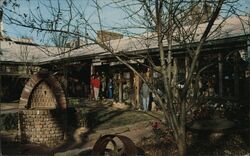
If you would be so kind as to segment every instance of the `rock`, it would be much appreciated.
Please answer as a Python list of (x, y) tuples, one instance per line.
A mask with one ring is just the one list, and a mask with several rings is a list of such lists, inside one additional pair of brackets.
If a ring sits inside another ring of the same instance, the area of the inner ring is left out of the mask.
[(232, 153), (228, 150), (224, 150), (224, 153), (231, 155)]
[(211, 133), (209, 137), (209, 140), (212, 142), (216, 142), (221, 139), (224, 135), (224, 133), (220, 132), (213, 132), (215, 133)]
[(128, 109), (129, 106), (124, 104), (125, 103), (121, 103), (117, 102), (118, 103), (114, 102), (113, 103), (112, 107), (122, 109)]
[(73, 135), (73, 137), (76, 143), (81, 143), (83, 138), (85, 135), (89, 130), (89, 129), (85, 127), (81, 127), (77, 129), (76, 129)]
[(151, 102), (152, 108), (151, 107), (152, 111), (157, 111), (157, 107), (155, 102), (153, 100), (152, 104)]

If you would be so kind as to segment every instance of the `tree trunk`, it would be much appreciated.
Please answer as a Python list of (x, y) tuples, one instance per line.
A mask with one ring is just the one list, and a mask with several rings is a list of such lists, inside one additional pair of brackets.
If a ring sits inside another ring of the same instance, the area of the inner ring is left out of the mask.
[(186, 139), (185, 127), (181, 127), (183, 128), (180, 128), (179, 132), (179, 136), (177, 141), (178, 153), (179, 156), (185, 156), (186, 154), (186, 144), (185, 137)]

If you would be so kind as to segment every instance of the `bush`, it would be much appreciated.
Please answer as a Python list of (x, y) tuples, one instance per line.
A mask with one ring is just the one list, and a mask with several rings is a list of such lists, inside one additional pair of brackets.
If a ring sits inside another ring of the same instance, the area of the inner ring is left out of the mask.
[(5, 130), (18, 129), (18, 113), (10, 113), (8, 114), (1, 114), (0, 117), (0, 130)]

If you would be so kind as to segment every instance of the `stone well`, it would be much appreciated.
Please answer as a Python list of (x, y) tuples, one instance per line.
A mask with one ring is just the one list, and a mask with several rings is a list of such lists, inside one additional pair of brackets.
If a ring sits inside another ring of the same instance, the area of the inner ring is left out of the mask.
[(56, 79), (56, 78), (46, 72), (40, 73), (33, 75), (26, 84), (22, 92), (19, 104), (19, 133), (21, 141), (27, 143), (31, 143), (42, 144), (51, 147), (57, 145), (62, 142), (66, 133), (66, 111), (67, 105), (65, 95), (62, 88), (60, 84)]

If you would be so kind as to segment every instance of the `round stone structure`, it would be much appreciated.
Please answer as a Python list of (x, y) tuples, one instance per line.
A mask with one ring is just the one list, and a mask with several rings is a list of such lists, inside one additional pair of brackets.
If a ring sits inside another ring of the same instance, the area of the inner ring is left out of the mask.
[(28, 82), (26, 84), (22, 92), (19, 104), (19, 133), (21, 141), (25, 143), (31, 143), (42, 144), (51, 147), (55, 146), (62, 142), (66, 133), (67, 122), (66, 119), (66, 111), (67, 105), (65, 95), (60, 83), (55, 77), (51, 75), (47, 72), (39, 72), (39, 73), (32, 75)]

